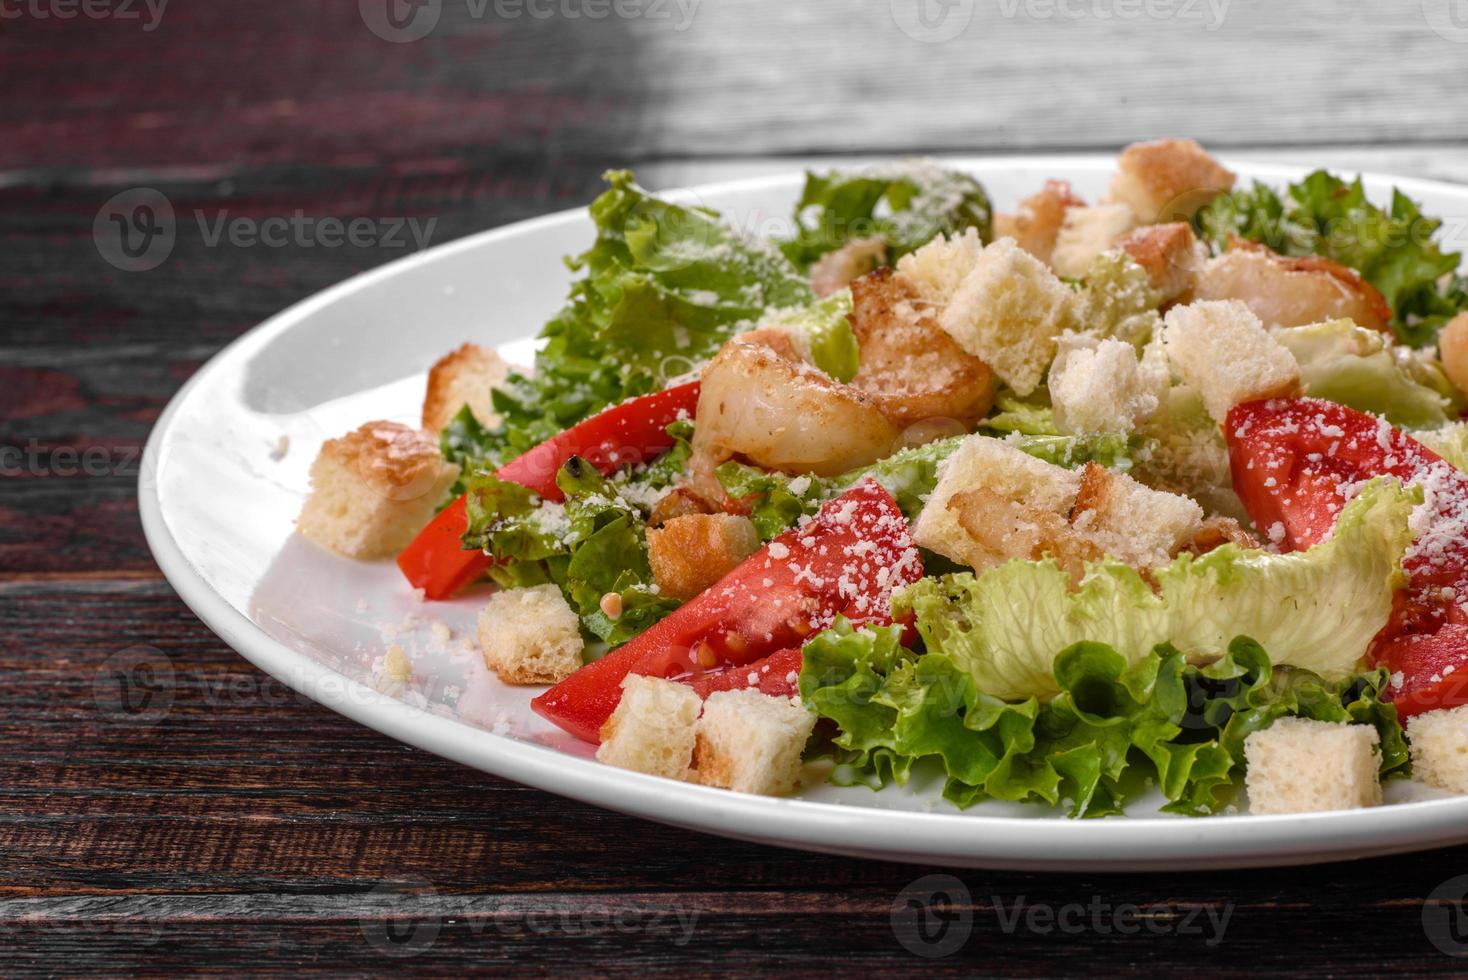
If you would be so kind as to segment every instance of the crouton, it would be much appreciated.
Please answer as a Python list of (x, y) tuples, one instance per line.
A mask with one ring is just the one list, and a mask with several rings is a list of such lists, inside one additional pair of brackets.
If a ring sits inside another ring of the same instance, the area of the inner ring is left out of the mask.
[(981, 360), (1016, 393), (1025, 396), (1036, 389), (1056, 352), (1056, 339), (1075, 319), (1076, 298), (1074, 292), (1057, 278), (1048, 267), (1008, 239), (1002, 239), (984, 249), (939, 313), (939, 325), (967, 352)]
[(1057, 180), (1047, 180), (1042, 190), (1021, 202), (1014, 214), (997, 213), (994, 218), (994, 238), (1012, 237), (1019, 246), (1042, 261), (1049, 264), (1063, 222), (1069, 209), (1084, 207), (1086, 203), (1073, 193), (1069, 182)]
[(1091, 346), (1075, 346), (1065, 350), (1052, 367), (1049, 381), (1055, 424), (1063, 434), (1129, 433), (1156, 412), (1168, 385), (1168, 375), (1153, 364), (1143, 364), (1132, 344), (1114, 339), (1103, 339)]
[(716, 582), (760, 548), (760, 537), (748, 517), (726, 514), (687, 514), (668, 520), (661, 528), (648, 528), (647, 535), (649, 559), (655, 580), (662, 594), (680, 600), (688, 600)]
[[(939, 478), (913, 528), (913, 539), (921, 546), (981, 571), (1017, 556), (1029, 557), (1029, 550), (1011, 551), (1008, 546), (1023, 547), (1019, 539), (977, 539), (964, 527), (960, 515), (965, 505), (952, 506), (955, 497), (971, 490), (985, 489), (1001, 499), (1064, 518), (1068, 517), (1080, 485), (1080, 474), (1035, 458), (1000, 440), (976, 435), (968, 437), (938, 469)], [(987, 497), (970, 497), (969, 509), (992, 502)], [(975, 522), (981, 519), (975, 512), (970, 519)]]
[(925, 302), (941, 306), (947, 303), (963, 280), (974, 267), (985, 248), (976, 229), (968, 228), (961, 235), (939, 236), (898, 260), (897, 269), (917, 290), (919, 295)]
[(1379, 777), (1379, 734), (1373, 726), (1340, 724), (1289, 717), (1276, 720), (1270, 728), (1252, 733), (1245, 739), (1246, 785), (1252, 814), (1285, 814), (1351, 809), (1379, 805), (1383, 799)]
[(1067, 209), (1055, 243), (1050, 264), (1059, 275), (1075, 279), (1084, 277), (1095, 257), (1113, 248), (1117, 240), (1137, 226), (1136, 217), (1127, 205), (1114, 203)]
[(468, 405), (475, 418), (485, 427), (495, 427), (500, 423), (491, 406), (491, 390), (505, 381), (510, 368), (494, 350), (466, 343), (440, 359), (430, 369), (422, 412), (422, 427), (432, 432), (441, 432), (464, 405)]
[(860, 350), (860, 369), (850, 384), (868, 393), (896, 426), (905, 427), (930, 419), (948, 418), (969, 426), (987, 414), (993, 403), (993, 377), (985, 363), (965, 351), (938, 324), (931, 308), (919, 303), (915, 286), (889, 269), (881, 269), (851, 283), (853, 306), (849, 319)]
[(1383, 295), (1354, 270), (1333, 261), (1312, 257), (1299, 258), (1282, 256), (1260, 244), (1233, 239), (1227, 253), (1207, 261), (1200, 270), (1191, 298), (1202, 300), (1242, 300), (1267, 327), (1301, 326), (1344, 317), (1371, 329), (1388, 331), (1392, 313)]
[(1414, 778), (1423, 783), (1457, 794), (1468, 795), (1468, 705), (1454, 708), (1437, 710), (1415, 716), (1409, 721), (1407, 733), (1410, 741)]
[(850, 285), (853, 280), (868, 273), (885, 259), (887, 249), (886, 240), (879, 236), (853, 239), (840, 248), (821, 256), (812, 266), (810, 272), (811, 287), (817, 296), (824, 298)]
[(1163, 565), (1196, 539), (1204, 524), (1204, 510), (1191, 498), (1149, 488), (1126, 475), (1110, 471), (1089, 461), (1083, 469), (1081, 483), (1070, 516), (1072, 526), (1101, 552), (1134, 567), (1145, 568)]
[(704, 703), (703, 714), (696, 726), (694, 765), (701, 783), (747, 793), (774, 795), (791, 792), (799, 785), (802, 753), (814, 726), (815, 715), (790, 698), (769, 696), (754, 689), (714, 692)]
[(1166, 139), (1157, 141), (1133, 144), (1122, 152), (1118, 161), (1118, 170), (1109, 189), (1112, 200), (1127, 204), (1137, 216), (1140, 224), (1191, 221), (1197, 211), (1219, 194), (1231, 190), (1237, 177), (1211, 157), (1196, 141), (1189, 139)]
[(1121, 237), (1115, 244), (1147, 272), (1151, 286), (1159, 292), (1165, 304), (1191, 292), (1195, 287), (1202, 267), (1206, 259), (1206, 250), (1196, 237), (1190, 225), (1182, 222), (1141, 227)]
[(479, 614), (478, 635), (485, 663), (504, 683), (522, 685), (551, 684), (564, 680), (581, 667), (581, 655), (584, 648), (579, 619), (555, 585), (547, 584), (532, 587), (512, 589), (494, 593)]
[(1449, 379), (1460, 392), (1468, 395), (1468, 313), (1460, 313), (1443, 327), (1438, 338), (1439, 352), (1443, 368)]
[(674, 518), (694, 514), (711, 514), (717, 509), (700, 495), (688, 487), (675, 487), (658, 499), (651, 508), (647, 522), (650, 527), (660, 527)]
[(373, 677), (373, 685), (379, 692), (396, 697), (401, 695), (411, 683), (413, 671), (412, 662), (400, 645), (395, 643), (388, 645), (381, 663)]
[(436, 438), (392, 421), (367, 422), (352, 433), (325, 442), (311, 468), (311, 491), (295, 524), (305, 537), (335, 552), (361, 560), (389, 557), (402, 550), (429, 521), (458, 475), (458, 468), (442, 459)]
[(621, 700), (602, 728), (596, 758), (606, 764), (647, 774), (682, 780), (688, 778), (695, 745), (696, 724), (702, 704), (698, 695), (690, 686), (661, 678), (634, 674), (623, 678)]
[(1221, 423), (1234, 405), (1253, 400), (1294, 394), (1300, 387), (1300, 368), (1291, 352), (1266, 331), (1256, 315), (1242, 302), (1234, 301), (1201, 301), (1167, 311), (1163, 336), (1168, 358), (1185, 381), (1199, 391), (1210, 416)]

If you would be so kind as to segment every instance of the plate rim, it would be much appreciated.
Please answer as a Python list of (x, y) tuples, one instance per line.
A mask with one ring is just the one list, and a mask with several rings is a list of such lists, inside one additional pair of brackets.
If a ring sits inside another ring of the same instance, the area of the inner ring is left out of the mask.
[[(147, 437), (138, 482), (138, 503), (145, 539), (166, 580), (195, 615), (242, 657), (304, 696), (384, 735), (471, 768), (565, 797), (664, 824), (769, 845), (888, 861), (943, 862), (957, 866), (1039, 871), (1127, 871), (1253, 867), (1305, 864), (1418, 850), (1468, 841), (1468, 797), (1396, 803), (1382, 808), (1289, 815), (1218, 815), (1210, 817), (1122, 817), (1088, 820), (928, 812), (749, 795), (622, 770), (416, 708), (362, 684), (273, 638), (216, 591), (182, 551), (168, 526), (157, 480), (160, 453), (183, 406), (228, 365), (331, 304), (367, 286), (466, 250), (590, 219), (585, 205), (484, 230), (369, 269), (306, 297), (244, 332), (206, 361), (171, 398)], [(1055, 167), (1062, 174), (1114, 167), (1110, 155), (1025, 155), (942, 157), (944, 164), (979, 172), (1005, 167)], [(802, 178), (799, 170), (659, 191), (666, 196), (713, 196), (788, 188)], [(1362, 171), (1363, 180), (1395, 184), (1408, 192), (1457, 195), (1468, 205), (1468, 185)], [(1223, 160), (1248, 178), (1298, 179), (1309, 167)]]

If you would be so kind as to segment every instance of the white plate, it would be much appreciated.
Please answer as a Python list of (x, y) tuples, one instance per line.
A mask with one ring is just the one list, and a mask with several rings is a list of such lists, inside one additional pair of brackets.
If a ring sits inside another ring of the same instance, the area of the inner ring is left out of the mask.
[[(426, 369), (437, 356), (467, 339), (500, 345), (510, 358), (529, 359), (532, 336), (562, 302), (569, 279), (560, 257), (583, 250), (595, 233), (584, 209), (486, 232), (388, 265), (327, 290), (258, 326), (212, 359), (173, 399), (148, 440), (139, 505), (147, 539), (164, 574), (199, 617), (251, 662), (303, 694), (384, 734), (475, 768), (569, 797), (673, 825), (742, 839), (835, 853), (963, 866), (1071, 870), (1252, 866), (1310, 862), (1404, 851), (1468, 840), (1468, 799), (1433, 799), (1362, 811), (1281, 817), (1227, 816), (1199, 819), (1158, 816), (1153, 804), (1107, 820), (1071, 821), (1043, 808), (990, 802), (961, 813), (942, 802), (933, 784), (874, 792), (813, 783), (796, 799), (761, 798), (650, 777), (599, 765), (587, 749), (527, 710), (534, 689), (506, 687), (486, 673), (474, 648), (474, 615), (483, 593), (442, 604), (414, 603), (393, 563), (359, 564), (327, 554), (291, 533), (307, 486), (307, 470), (322, 440), (379, 417), (416, 423)], [(1111, 159), (1026, 157), (959, 163), (984, 181), (998, 206), (1010, 206), (1048, 177), (1068, 177), (1088, 199), (1104, 191)], [(756, 233), (783, 226), (800, 187), (798, 175), (705, 187), (688, 193)], [(1368, 178), (1378, 200), (1394, 182), (1424, 201), (1428, 213), (1468, 215), (1468, 189), (1421, 181)], [(398, 642), (414, 661), (413, 686), (397, 698), (377, 691), (372, 680), (388, 643)], [(1301, 175), (1297, 169), (1238, 165), (1240, 174), (1278, 183)]]

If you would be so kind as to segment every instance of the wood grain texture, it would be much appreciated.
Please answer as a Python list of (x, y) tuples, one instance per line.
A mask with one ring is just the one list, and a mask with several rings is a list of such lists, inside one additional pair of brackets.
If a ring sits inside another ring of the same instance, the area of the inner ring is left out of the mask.
[[(1232, 2), (1216, 31), (1178, 17), (1056, 16), (1010, 0), (954, 4), (972, 16), (954, 40), (926, 44), (899, 29), (906, 1), (696, 3), (688, 28), (654, 18), (484, 17), (464, 0), (445, 0), (429, 37), (400, 45), (373, 36), (354, 3), (258, 1), (168, 5), (154, 30), (122, 17), (0, 19), (0, 84), (19, 97), (0, 100), (0, 492), (0, 975), (107, 973), (502, 972), (843, 974), (904, 969), (997, 975), (1348, 972), (1450, 973), (1462, 965), (1429, 941), (1423, 918), (1462, 907), (1423, 901), (1468, 868), (1468, 848), (1310, 869), (1170, 875), (1025, 875), (873, 863), (755, 846), (642, 822), (484, 776), (385, 739), (297, 696), (235, 655), (182, 605), (151, 563), (136, 516), (136, 455), (168, 397), (209, 357), (256, 322), (329, 284), (404, 254), (400, 248), (209, 245), (192, 215), (433, 218), (432, 243), (589, 200), (604, 167), (634, 163), (655, 187), (793, 168), (813, 153), (828, 159), (929, 150), (1111, 149), (1136, 136), (1186, 131), (1236, 153), (1466, 179), (1465, 46), (1427, 28), (1437, 0), (1389, 5)], [(164, 192), (183, 219), (169, 260), (147, 273), (124, 273), (104, 261), (93, 239), (93, 218), (111, 195), (141, 185)], [(909, 884), (945, 872), (961, 880), (951, 913), (960, 948), (932, 961), (912, 954), (892, 921)], [(1046, 914), (1066, 914), (1076, 930), (1046, 927)]]

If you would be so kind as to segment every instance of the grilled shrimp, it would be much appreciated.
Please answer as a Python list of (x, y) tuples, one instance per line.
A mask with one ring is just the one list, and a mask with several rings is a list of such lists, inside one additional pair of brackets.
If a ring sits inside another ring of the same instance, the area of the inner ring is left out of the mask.
[(1388, 330), (1392, 312), (1381, 293), (1354, 270), (1333, 261), (1316, 257), (1296, 258), (1281, 256), (1264, 245), (1234, 238), (1226, 253), (1204, 264), (1192, 299), (1206, 300), (1239, 299), (1246, 303), (1267, 326), (1290, 327), (1346, 317), (1367, 328)]
[(852, 282), (853, 310), (849, 318), (860, 349), (860, 370), (850, 383), (868, 394), (896, 426), (909, 427), (928, 420), (949, 419), (968, 426), (987, 414), (993, 403), (993, 372), (979, 359), (966, 352), (937, 323), (930, 308), (919, 302), (914, 288), (890, 269), (881, 269)]
[(994, 216), (994, 237), (1011, 237), (1022, 248), (1043, 261), (1049, 263), (1067, 209), (1084, 206), (1084, 201), (1073, 193), (1069, 183), (1057, 180), (1047, 180), (1042, 190), (1020, 202), (1014, 214), (1001, 213)]
[(731, 340), (704, 370), (690, 467), (697, 485), (706, 483), (714, 465), (738, 455), (765, 467), (788, 472), (834, 475), (871, 463), (890, 453), (901, 434), (873, 399), (860, 390), (838, 382), (788, 353), (759, 342), (759, 333)]

